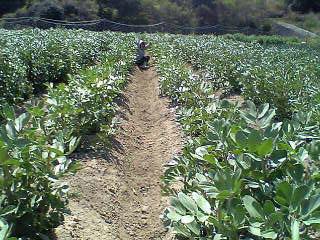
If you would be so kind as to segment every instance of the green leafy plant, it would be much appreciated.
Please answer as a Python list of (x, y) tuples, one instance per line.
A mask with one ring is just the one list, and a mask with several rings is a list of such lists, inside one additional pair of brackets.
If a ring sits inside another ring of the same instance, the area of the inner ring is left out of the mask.
[[(315, 233), (319, 228), (319, 184), (318, 171), (319, 149), (319, 136), (320, 130), (315, 111), (299, 111), (298, 101), (307, 102), (309, 98), (301, 98), (293, 105), (284, 94), (304, 86), (310, 89), (309, 83), (303, 83), (292, 75), (288, 76), (289, 85), (280, 85), (275, 88), (265, 82), (264, 77), (247, 83), (243, 79), (250, 76), (243, 73), (252, 67), (246, 64), (252, 59), (247, 59), (254, 50), (255, 45), (242, 45), (240, 50), (226, 44), (222, 38), (202, 37), (201, 45), (198, 36), (174, 37), (165, 34), (161, 38), (169, 43), (154, 46), (152, 50), (157, 57), (157, 66), (160, 77), (162, 91), (178, 104), (178, 116), (188, 140), (181, 155), (173, 160), (167, 168), (163, 178), (163, 191), (171, 197), (171, 204), (166, 210), (164, 216), (165, 223), (176, 235), (178, 239), (316, 239)], [(240, 86), (245, 95), (257, 93), (252, 89), (266, 90), (263, 94), (270, 97), (262, 100), (260, 92), (254, 102), (250, 101), (235, 104), (227, 100), (219, 100), (215, 93), (222, 88), (227, 95), (236, 86)], [(274, 77), (280, 77), (280, 67), (270, 67), (268, 72), (259, 62), (255, 64), (260, 73), (251, 77), (264, 76), (271, 71)], [(279, 53), (272, 49), (272, 51), (265, 50), (266, 57), (270, 59)], [(305, 70), (300, 70), (299, 75), (307, 74)], [(203, 53), (201, 58), (193, 53)], [(281, 106), (278, 110), (271, 106)], [(192, 67), (185, 62), (192, 62)], [(206, 72), (212, 73), (207, 77)], [(221, 44), (217, 51), (217, 44)], [(228, 77), (232, 79), (233, 83), (229, 81)], [(276, 99), (273, 94), (278, 94)], [(261, 47), (258, 51), (264, 51)]]
[(19, 115), (15, 113), (14, 108), (7, 105), (2, 108), (2, 115), (6, 120), (0, 128), (0, 184), (1, 188), (0, 207), (0, 233), (1, 239), (16, 239), (20, 238), (47, 239), (47, 235), (51, 229), (61, 223), (67, 202), (67, 186), (59, 179), (70, 170), (72, 162), (68, 156), (74, 152), (81, 141), (81, 137), (87, 134), (99, 132), (101, 128), (112, 127), (112, 123), (117, 107), (114, 102), (119, 95), (125, 85), (128, 74), (132, 66), (134, 57), (134, 45), (130, 35), (115, 34), (111, 35), (115, 50), (102, 54), (99, 64), (79, 71), (78, 74), (69, 76), (68, 84), (62, 83), (54, 87), (53, 84), (49, 84), (47, 95), (37, 101), (26, 104), (25, 112)]
[(30, 29), (17, 31), (10, 31), (2, 29), (1, 32), (2, 37), (1, 41), (0, 60), (1, 71), (0, 74), (1, 79), (0, 86), (0, 105), (20, 103), (29, 98), (35, 93), (44, 92), (44, 87), (46, 83), (58, 83), (67, 81), (68, 74), (74, 74), (84, 67), (93, 65), (101, 60), (106, 51), (112, 48), (109, 45), (113, 38), (112, 34), (104, 33), (97, 33), (80, 30), (65, 30), (61, 29), (49, 30)]
[[(161, 64), (171, 66), (171, 70), (175, 73), (186, 67), (188, 62), (190, 68), (195, 69), (200, 78), (205, 80), (206, 84), (210, 83), (215, 89), (227, 94), (232, 93), (242, 94), (246, 99), (251, 100), (259, 105), (267, 102), (277, 109), (278, 118), (290, 118), (294, 112), (301, 110), (306, 112), (312, 108), (317, 111), (319, 91), (319, 51), (310, 47), (306, 44), (291, 44), (289, 40), (279, 45), (273, 44), (260, 45), (255, 41), (244, 41), (240, 42), (237, 35), (232, 37), (228, 36), (224, 37), (206, 36), (180, 36), (165, 34), (159, 36), (162, 41), (166, 42), (165, 46), (160, 45), (154, 46), (154, 51), (157, 57), (161, 59), (167, 58), (167, 62)], [(169, 88), (175, 81), (167, 81), (163, 90), (170, 96), (172, 91), (178, 91), (178, 88)], [(182, 87), (187, 78), (182, 74), (174, 80), (177, 81), (181, 80)], [(171, 72), (159, 70), (162, 76), (171, 75)], [(172, 56), (178, 59), (181, 63), (171, 60)], [(262, 36), (261, 39), (268, 39)], [(153, 39), (158, 37), (153, 35)], [(189, 90), (185, 86), (183, 89)]]

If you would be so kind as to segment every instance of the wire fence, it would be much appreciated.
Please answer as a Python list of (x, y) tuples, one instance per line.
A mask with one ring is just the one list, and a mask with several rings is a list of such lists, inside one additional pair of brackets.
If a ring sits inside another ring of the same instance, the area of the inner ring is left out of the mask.
[(255, 28), (245, 27), (235, 27), (220, 25), (221, 24), (216, 25), (202, 26), (196, 27), (175, 25), (175, 24), (164, 22), (160, 22), (155, 24), (143, 25), (139, 25), (127, 24), (116, 22), (106, 19), (102, 19), (86, 21), (79, 21), (75, 22), (43, 18), (35, 17), (20, 17), (16, 18), (0, 18), (0, 27), (7, 29), (39, 28), (42, 29), (55, 28), (78, 29), (82, 29), (94, 31), (108, 31), (135, 32), (145, 32), (149, 33), (162, 32), (186, 34), (216, 34), (218, 35), (232, 33), (255, 34), (263, 34), (265, 33)]

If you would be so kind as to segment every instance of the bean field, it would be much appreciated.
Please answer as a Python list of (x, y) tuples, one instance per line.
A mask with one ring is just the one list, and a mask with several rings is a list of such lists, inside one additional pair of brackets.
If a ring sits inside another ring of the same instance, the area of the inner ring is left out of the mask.
[[(320, 55), (319, 50), (297, 40), (276, 37), (251, 37), (202, 35), (143, 34), (54, 29), (50, 30), (27, 29), (14, 31), (1, 30), (0, 51), (0, 184), (1, 188), (0, 207), (0, 239), (215, 239), (250, 239), (254, 240), (267, 239), (295, 240), (302, 239), (319, 239), (320, 215), (320, 177), (319, 173), (320, 147)], [(150, 43), (151, 68), (140, 71), (135, 65), (136, 42), (140, 37)], [(82, 161), (85, 145), (100, 145), (86, 161)], [(91, 225), (99, 225), (100, 231), (86, 225), (86, 212), (95, 212), (91, 216), (99, 215), (99, 219), (91, 219)], [(104, 161), (94, 161), (98, 152), (107, 156)], [(88, 143), (88, 135), (97, 139), (95, 143)], [(99, 172), (114, 169), (107, 177)], [(54, 234), (62, 226), (64, 235)], [(92, 202), (95, 208), (83, 202)], [(95, 190), (86, 193), (90, 187)]]

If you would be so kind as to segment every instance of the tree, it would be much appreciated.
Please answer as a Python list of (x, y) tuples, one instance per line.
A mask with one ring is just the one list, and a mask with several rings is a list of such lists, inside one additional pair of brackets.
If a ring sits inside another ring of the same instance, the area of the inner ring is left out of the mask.
[(143, 10), (141, 5), (141, 1), (139, 0), (124, 0), (118, 1), (120, 0), (98, 0), (99, 8), (99, 13), (100, 17), (123, 22), (127, 23), (138, 24), (145, 24), (147, 20), (143, 18), (142, 15)]
[(301, 13), (306, 13), (311, 11), (318, 12), (320, 11), (320, 1), (318, 0), (288, 0), (288, 4), (291, 8), (294, 11), (303, 12)]
[(0, 5), (0, 15), (2, 16), (4, 14), (16, 11), (17, 9), (22, 7), (26, 4), (26, 0), (10, 0), (8, 1), (2, 1)]
[(27, 13), (28, 16), (35, 16), (52, 19), (60, 20), (64, 19), (64, 10), (62, 6), (61, 7), (61, 3), (56, 0), (43, 0), (45, 1), (40, 1), (33, 4), (29, 9)]

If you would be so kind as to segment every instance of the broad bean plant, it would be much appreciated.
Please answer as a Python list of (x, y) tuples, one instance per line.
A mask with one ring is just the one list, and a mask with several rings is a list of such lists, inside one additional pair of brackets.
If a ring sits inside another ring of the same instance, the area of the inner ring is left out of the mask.
[[(177, 115), (188, 141), (185, 145), (182, 154), (169, 163), (163, 178), (163, 192), (171, 197), (171, 202), (164, 215), (164, 220), (167, 225), (176, 235), (178, 239), (227, 239), (231, 240), (242, 239), (254, 240), (263, 239), (317, 239), (320, 221), (320, 190), (319, 186), (320, 126), (314, 111), (299, 107), (284, 99), (280, 106), (286, 104), (296, 110), (290, 110), (290, 117), (274, 107), (281, 103), (271, 96), (278, 94), (281, 98), (280, 87), (269, 88), (267, 76), (273, 74), (272, 80), (281, 75), (281, 62), (285, 68), (291, 56), (296, 56), (292, 49), (287, 51), (287, 57), (278, 63), (276, 59), (286, 55), (278, 49), (263, 49), (257, 45), (232, 42), (219, 37), (171, 36), (165, 34), (151, 50), (156, 57), (156, 64), (160, 79), (162, 94), (169, 96), (178, 107)], [(293, 94), (303, 90), (306, 84), (313, 87), (304, 77), (315, 83), (318, 69), (316, 63), (319, 59), (302, 55), (299, 63), (288, 68), (286, 78), (289, 82), (284, 82), (287, 95), (299, 101), (307, 101), (310, 96), (300, 97)], [(236, 103), (223, 99), (236, 88), (240, 88), (247, 100)], [(218, 98), (215, 93), (223, 88), (226, 93)], [(263, 58), (252, 66), (253, 58), (257, 60), (256, 54)], [(256, 98), (249, 96), (259, 89)], [(300, 86), (295, 89), (294, 81)], [(270, 65), (274, 62), (273, 68), (264, 66)], [(258, 71), (253, 75), (253, 68)], [(264, 88), (265, 94), (260, 93)], [(249, 87), (257, 89), (251, 91)]]
[[(79, 70), (77, 74), (67, 76), (69, 81), (57, 85), (49, 84), (47, 94), (37, 101), (28, 103), (23, 114), (16, 114), (13, 106), (6, 105), (2, 111), (5, 121), (0, 127), (0, 239), (47, 239), (51, 229), (60, 224), (63, 219), (63, 214), (66, 209), (68, 187), (60, 178), (70, 171), (74, 165), (69, 157), (76, 149), (83, 135), (104, 131), (106, 139), (111, 131), (117, 106), (115, 102), (124, 87), (134, 59), (135, 50), (133, 35), (115, 34), (106, 33), (110, 45), (109, 50), (100, 55), (98, 64)], [(93, 45), (95, 39), (91, 39)], [(81, 44), (77, 47), (82, 48)]]

